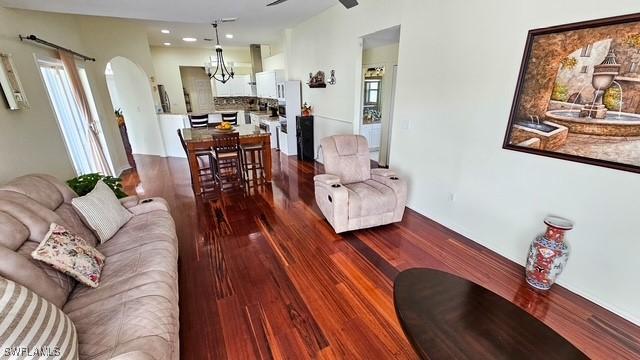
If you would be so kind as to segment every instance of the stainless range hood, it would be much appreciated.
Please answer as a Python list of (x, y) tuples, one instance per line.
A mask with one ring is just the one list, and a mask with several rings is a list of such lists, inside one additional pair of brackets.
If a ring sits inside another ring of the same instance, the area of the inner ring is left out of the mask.
[(250, 44), (250, 52), (252, 68), (251, 77), (251, 85), (254, 86), (256, 85), (256, 73), (263, 72), (263, 67), (261, 49), (261, 44)]

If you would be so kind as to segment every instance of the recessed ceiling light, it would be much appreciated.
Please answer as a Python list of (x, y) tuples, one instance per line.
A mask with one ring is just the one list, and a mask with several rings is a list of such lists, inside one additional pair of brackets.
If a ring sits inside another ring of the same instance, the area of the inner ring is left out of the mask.
[(183, 41), (188, 42), (196, 42), (197, 40), (196, 38), (190, 37), (186, 37), (182, 39)]
[(163, 30), (162, 28), (161, 33), (166, 34), (170, 34), (170, 30), (164, 29)]
[(171, 46), (171, 43), (170, 42), (166, 42), (162, 44), (166, 46)]
[(232, 34), (227, 34), (224, 36), (228, 39), (233, 39), (234, 37), (234, 35)]

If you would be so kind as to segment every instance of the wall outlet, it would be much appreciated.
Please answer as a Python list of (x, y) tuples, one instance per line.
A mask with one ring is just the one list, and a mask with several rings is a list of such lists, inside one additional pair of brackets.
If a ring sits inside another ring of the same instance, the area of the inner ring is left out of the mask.
[(449, 195), (449, 201), (454, 202), (456, 201), (457, 195), (456, 193), (452, 192), (450, 192)]

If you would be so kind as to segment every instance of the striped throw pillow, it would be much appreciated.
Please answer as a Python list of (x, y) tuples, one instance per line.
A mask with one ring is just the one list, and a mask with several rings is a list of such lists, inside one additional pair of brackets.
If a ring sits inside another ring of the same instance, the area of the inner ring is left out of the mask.
[(78, 342), (76, 329), (70, 318), (58, 308), (25, 287), (14, 282), (0, 277), (0, 358), (22, 359), (31, 357), (36, 358), (71, 359), (78, 359)]
[(103, 243), (110, 239), (117, 231), (133, 217), (132, 213), (123, 207), (113, 192), (103, 181), (99, 181), (95, 187), (88, 195), (72, 199), (72, 205), (83, 219), (87, 226), (94, 230), (101, 243)]

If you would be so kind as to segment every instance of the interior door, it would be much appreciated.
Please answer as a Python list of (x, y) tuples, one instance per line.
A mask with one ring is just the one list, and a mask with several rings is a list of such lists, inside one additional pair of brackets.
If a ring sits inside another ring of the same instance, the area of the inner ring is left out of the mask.
[(213, 101), (213, 97), (210, 85), (209, 80), (197, 79), (194, 84), (197, 97), (197, 112), (202, 113), (207, 113), (211, 111)]

